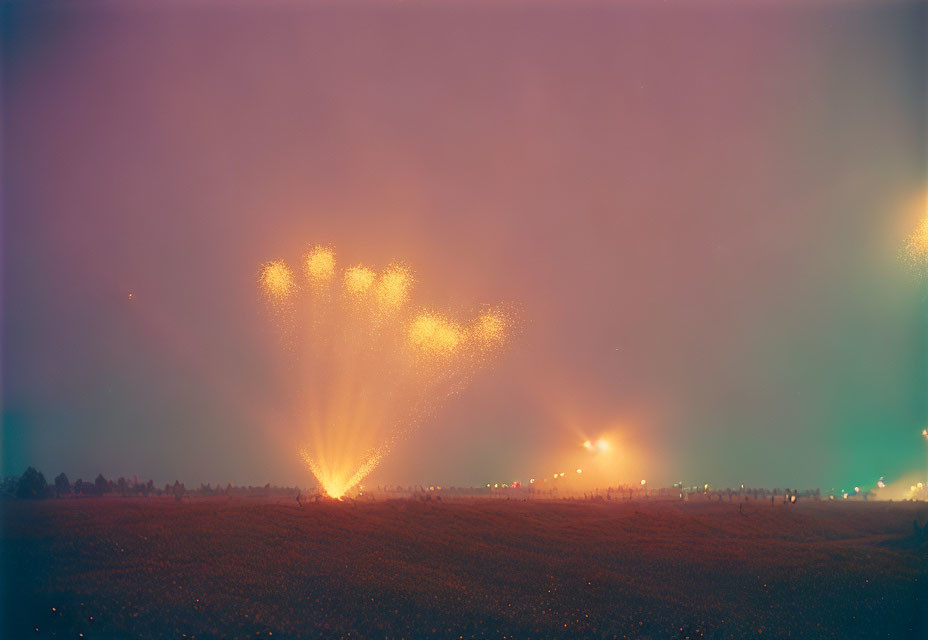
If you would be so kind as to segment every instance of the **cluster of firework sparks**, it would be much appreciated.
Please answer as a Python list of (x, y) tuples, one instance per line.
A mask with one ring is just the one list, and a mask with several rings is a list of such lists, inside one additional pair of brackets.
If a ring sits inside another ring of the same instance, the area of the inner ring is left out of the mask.
[[(433, 414), (444, 400), (463, 389), (477, 371), (489, 363), (508, 342), (513, 329), (513, 313), (502, 308), (486, 308), (468, 322), (412, 303), (411, 295), (415, 279), (411, 270), (403, 264), (393, 264), (379, 272), (361, 264), (339, 268), (333, 248), (317, 245), (305, 253), (298, 269), (279, 259), (262, 265), (259, 276), (259, 286), (288, 344), (299, 389), (296, 420), (300, 428), (301, 456), (329, 497), (340, 498), (370, 474), (397, 441)], [(903, 260), (917, 272), (928, 274), (928, 210), (902, 247)], [(602, 441), (583, 443), (590, 451), (608, 446)]]
[(259, 276), (259, 287), (287, 341), (299, 387), (297, 402), (302, 457), (328, 496), (340, 498), (370, 473), (396, 441), (432, 415), (444, 400), (463, 389), (477, 371), (486, 366), (505, 345), (513, 328), (512, 313), (501, 308), (485, 308), (467, 323), (443, 313), (414, 305), (411, 298), (415, 277), (406, 265), (394, 264), (379, 272), (361, 264), (339, 269), (333, 248), (315, 245), (302, 258), (301, 269), (294, 269), (281, 259), (263, 264)]

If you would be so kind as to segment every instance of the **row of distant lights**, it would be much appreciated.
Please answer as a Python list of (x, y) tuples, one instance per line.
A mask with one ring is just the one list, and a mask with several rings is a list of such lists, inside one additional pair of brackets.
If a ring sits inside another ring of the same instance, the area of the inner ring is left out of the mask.
[[(583, 447), (588, 450), (595, 450), (601, 452), (607, 452), (610, 448), (609, 442), (603, 439), (599, 439), (595, 443), (589, 440), (584, 441)], [(521, 488), (521, 482), (516, 481), (511, 484), (505, 483), (487, 483), (486, 488)], [(923, 489), (924, 485), (921, 481), (909, 487), (912, 492)], [(553, 473), (553, 479), (565, 478), (566, 472)], [(885, 487), (884, 479), (881, 477), (877, 484), (880, 489)], [(923, 429), (921, 435), (928, 440), (928, 429)], [(430, 486), (429, 491), (441, 490), (442, 486)], [(847, 499), (850, 493), (842, 491), (841, 494), (843, 499)], [(854, 486), (854, 494), (860, 494), (860, 486)], [(646, 486), (646, 480), (641, 479), (640, 486)], [(530, 484), (533, 485), (536, 483), (536, 479), (531, 477)], [(580, 468), (576, 469), (576, 474), (582, 474), (582, 469)], [(704, 485), (704, 490), (708, 491), (709, 486), (708, 483)], [(683, 483), (680, 482), (673, 485), (682, 487)], [(547, 482), (547, 477), (543, 481)], [(831, 496), (832, 501), (835, 496)], [(742, 490), (744, 486), (742, 483)]]
[[(925, 485), (921, 482), (910, 485), (910, 492), (914, 493), (923, 489)], [(877, 483), (877, 487), (881, 489), (885, 488), (886, 484), (882, 476)], [(921, 436), (928, 441), (928, 428), (921, 430)], [(848, 499), (849, 493), (842, 490), (841, 494), (843, 499)], [(854, 490), (855, 495), (860, 493), (860, 487), (855, 485)], [(829, 498), (834, 501), (834, 495)]]
[[(609, 442), (601, 438), (594, 442), (590, 440), (583, 441), (582, 447), (590, 451), (596, 451), (600, 453), (608, 452), (611, 448)], [(486, 488), (521, 488), (522, 485), (520, 481), (514, 481), (511, 485), (506, 483), (487, 483)], [(566, 477), (566, 472), (553, 473), (552, 478), (555, 480)], [(530, 486), (536, 484), (536, 478), (531, 478), (529, 482)], [(644, 487), (647, 483), (646, 480), (642, 479), (639, 484)], [(583, 472), (582, 468), (577, 468), (576, 472), (579, 476)], [(543, 478), (541, 482), (547, 482), (547, 478)]]
[[(583, 447), (588, 450), (595, 450), (601, 452), (607, 452), (610, 448), (609, 442), (603, 439), (598, 439), (595, 443), (589, 440), (584, 441)], [(515, 481), (511, 485), (506, 483), (487, 483), (486, 488), (521, 488), (521, 481)], [(914, 492), (923, 489), (924, 485), (921, 481), (910, 486), (910, 491)], [(566, 474), (566, 472), (553, 473), (553, 479), (563, 478)], [(883, 478), (881, 477), (876, 485), (882, 489), (886, 486)], [(429, 491), (441, 491), (443, 487), (439, 486), (429, 486)], [(928, 440), (928, 429), (923, 429), (921, 435)], [(854, 486), (854, 494), (860, 494), (860, 486)], [(849, 493), (842, 491), (842, 498), (847, 500)], [(641, 479), (640, 486), (646, 486), (646, 480)], [(536, 479), (531, 477), (530, 482), (532, 485), (536, 483)], [(576, 469), (576, 474), (582, 474), (582, 469), (580, 468)], [(674, 486), (683, 486), (683, 482), (674, 483)], [(709, 487), (708, 482), (704, 486), (704, 490), (708, 491)], [(740, 486), (744, 490), (744, 483)], [(547, 482), (547, 477), (543, 481)], [(835, 496), (831, 496), (832, 501)]]
[[(487, 483), (486, 488), (521, 488), (522, 485), (520, 481), (515, 481), (511, 484), (503, 483)], [(553, 474), (553, 479), (556, 480), (565, 477), (566, 473), (563, 472)], [(530, 485), (536, 484), (536, 479), (532, 477), (529, 481)], [(645, 486), (648, 482), (643, 479), (639, 482), (641, 486)], [(578, 468), (576, 471), (577, 474), (582, 474), (582, 469)], [(547, 478), (545, 478), (541, 481), (547, 482)]]

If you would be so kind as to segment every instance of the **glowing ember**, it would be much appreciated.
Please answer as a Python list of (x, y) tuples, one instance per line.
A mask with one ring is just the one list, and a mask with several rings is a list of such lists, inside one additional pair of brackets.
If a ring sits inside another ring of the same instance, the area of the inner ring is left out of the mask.
[[(511, 324), (507, 315), (498, 311), (483, 312), (466, 328), (455, 319), (432, 311), (412, 312), (409, 303), (414, 277), (407, 267), (394, 263), (379, 274), (363, 264), (346, 268), (338, 279), (335, 250), (317, 245), (303, 256), (303, 272), (309, 287), (297, 288), (291, 268), (281, 260), (263, 265), (258, 282), (265, 297), (276, 310), (286, 301), (287, 313), (275, 314), (282, 333), (288, 340), (287, 353), (298, 359), (293, 380), (294, 394), (292, 423), (299, 427), (300, 454), (326, 494), (339, 499), (355, 487), (378, 465), (396, 441), (431, 416), (444, 400), (463, 389), (476, 372), (507, 344)], [(307, 297), (307, 304), (291, 304), (298, 291)], [(340, 288), (343, 295), (330, 295)]]

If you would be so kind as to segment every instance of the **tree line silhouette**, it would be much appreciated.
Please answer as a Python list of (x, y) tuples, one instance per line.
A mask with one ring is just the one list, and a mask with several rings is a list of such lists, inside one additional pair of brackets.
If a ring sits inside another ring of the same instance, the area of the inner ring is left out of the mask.
[(0, 496), (5, 498), (28, 499), (36, 500), (63, 497), (116, 495), (127, 497), (171, 496), (180, 501), (184, 496), (231, 495), (280, 496), (297, 494), (301, 491), (295, 487), (281, 487), (273, 486), (269, 483), (263, 486), (237, 486), (230, 483), (223, 487), (221, 485), (201, 484), (199, 488), (189, 489), (179, 481), (159, 487), (151, 480), (140, 480), (135, 477), (129, 479), (122, 477), (115, 480), (105, 478), (101, 472), (92, 482), (78, 479), (71, 483), (66, 474), (61, 472), (50, 485), (41, 472), (30, 466), (20, 477), (13, 476), (5, 478), (0, 485)]

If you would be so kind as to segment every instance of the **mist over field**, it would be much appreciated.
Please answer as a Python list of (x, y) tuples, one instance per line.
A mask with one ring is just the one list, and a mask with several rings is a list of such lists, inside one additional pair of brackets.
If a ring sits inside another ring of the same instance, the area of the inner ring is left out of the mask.
[(5, 0), (0, 3), (0, 638), (633, 638), (647, 640), (713, 638), (928, 638), (928, 4), (914, 0), (495, 1), (471, 0)]
[(519, 303), (526, 326), (509, 353), (385, 458), (370, 480), (377, 483), (468, 485), (522, 480), (583, 464), (580, 442), (611, 433), (624, 455), (601, 483), (635, 482), (837, 488), (894, 480), (925, 466), (917, 432), (926, 423), (925, 292), (898, 261), (899, 248), (920, 214), (908, 205), (925, 189), (925, 7), (919, 3), (698, 3), (672, 7), (630, 2), (570, 4), (398, 3), (120, 3), (6, 2), (3, 7), (3, 474), (18, 475), (29, 465), (86, 479), (137, 475), (157, 481), (307, 484), (313, 481), (279, 419), (287, 373), (254, 287), (260, 264), (274, 258), (294, 259), (316, 242), (336, 246), (347, 264), (366, 262), (378, 270), (399, 259), (414, 269), (419, 300), (456, 314), (499, 300)]

